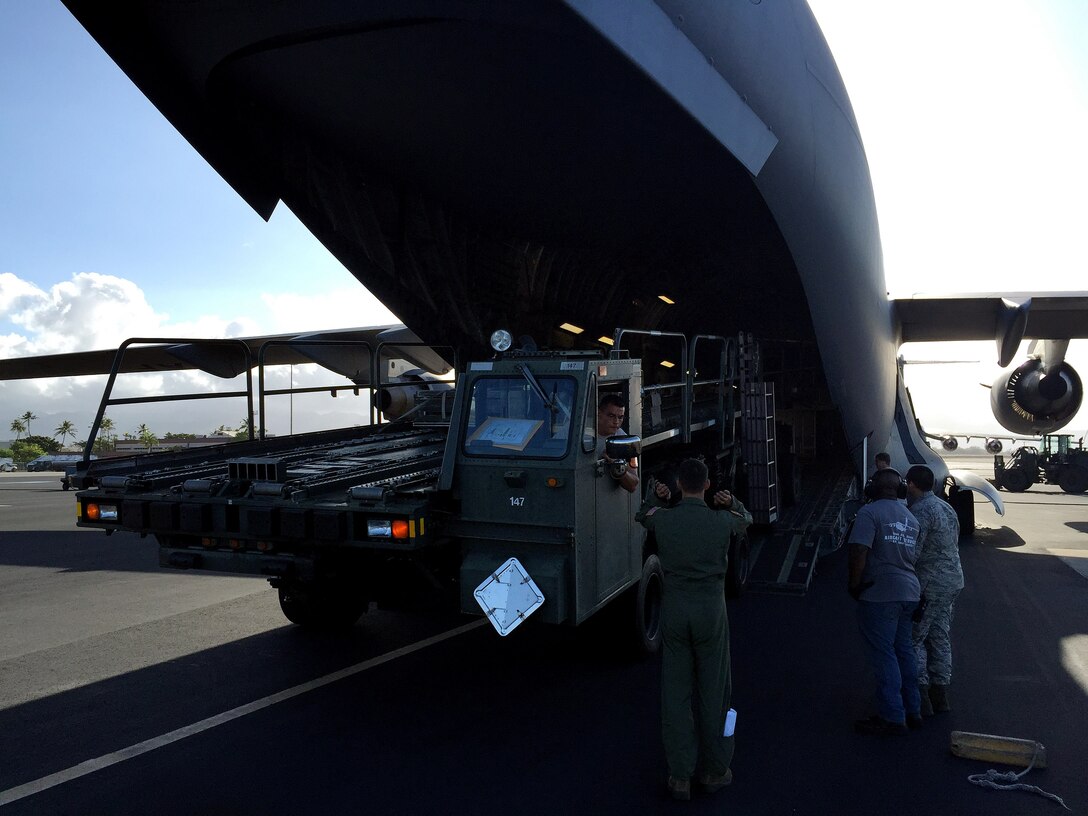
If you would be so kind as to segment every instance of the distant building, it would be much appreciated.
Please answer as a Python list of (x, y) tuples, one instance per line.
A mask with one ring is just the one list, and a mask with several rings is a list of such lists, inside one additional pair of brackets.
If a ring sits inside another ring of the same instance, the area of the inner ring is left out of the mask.
[[(205, 447), (224, 444), (235, 441), (234, 436), (196, 436), (198, 437), (185, 438), (158, 439), (150, 452), (160, 452), (174, 450)], [(138, 439), (130, 439), (116, 438), (114, 442), (115, 454), (132, 454), (149, 452), (146, 444)]]

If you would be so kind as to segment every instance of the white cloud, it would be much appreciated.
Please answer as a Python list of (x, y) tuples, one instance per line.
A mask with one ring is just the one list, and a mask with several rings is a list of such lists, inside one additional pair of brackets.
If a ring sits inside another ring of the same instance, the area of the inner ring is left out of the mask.
[[(138, 285), (120, 277), (85, 272), (45, 289), (10, 273), (0, 274), (0, 323), (14, 329), (0, 336), (0, 357), (16, 357), (115, 348), (128, 336), (228, 337), (394, 323), (398, 320), (361, 286), (317, 295), (265, 294), (260, 298), (271, 317), (271, 325), (263, 325), (247, 314), (228, 317), (206, 315), (191, 321), (171, 323), (168, 314), (153, 308)], [(72, 420), (84, 438), (101, 399), (105, 376), (0, 382), (0, 437), (6, 437), (9, 421), (29, 410), (39, 416), (32, 430), (49, 435), (61, 421)], [(220, 425), (237, 426), (246, 412), (244, 400), (235, 399), (110, 408), (120, 434), (144, 422), (156, 431), (207, 433)], [(332, 405), (317, 406), (312, 398), (296, 398), (294, 406), (284, 397), (268, 403), (270, 431), (283, 433), (365, 422), (366, 400), (339, 400)], [(127, 375), (119, 380), (115, 396), (139, 396), (162, 393), (192, 393), (245, 390), (244, 378), (227, 382), (196, 370), (166, 374)], [(295, 366), (295, 385), (343, 384), (327, 372), (319, 373), (315, 366)], [(268, 371), (268, 387), (286, 387), (288, 371)]]
[(0, 318), (25, 331), (18, 340), (9, 334), (5, 346), (6, 351), (19, 355), (59, 353), (116, 346), (123, 338), (157, 331), (166, 321), (167, 315), (154, 312), (141, 291), (133, 282), (112, 276), (93, 273), (79, 273), (69, 280), (55, 284), (46, 291), (10, 273), (0, 274)]
[(272, 325), (266, 328), (269, 333), (283, 333), (295, 331), (312, 331), (321, 329), (348, 328), (399, 323), (399, 319), (373, 295), (360, 285), (314, 294), (284, 293), (264, 293), (261, 298), (271, 316)]

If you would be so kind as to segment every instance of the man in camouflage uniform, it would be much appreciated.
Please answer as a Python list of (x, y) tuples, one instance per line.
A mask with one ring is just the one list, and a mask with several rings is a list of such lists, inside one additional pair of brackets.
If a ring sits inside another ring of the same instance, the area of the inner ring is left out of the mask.
[(706, 465), (692, 458), (679, 465), (680, 502), (672, 508), (666, 506), (671, 493), (664, 483), (656, 483), (636, 517), (655, 536), (664, 577), (662, 613), (663, 651), (662, 686), (662, 734), (669, 773), (668, 790), (675, 799), (689, 799), (691, 777), (699, 773), (698, 781), (706, 792), (716, 791), (732, 781), (730, 766), (735, 738), (723, 734), (731, 699), (729, 634), (724, 595), (724, 585), (731, 534), (743, 532), (752, 521), (751, 515), (727, 489), (714, 493), (713, 503), (725, 510), (717, 512), (706, 505), (705, 494), (710, 488)]
[(919, 523), (918, 552), (915, 568), (926, 603), (921, 618), (913, 627), (913, 641), (918, 660), (922, 713), (926, 715), (950, 710), (947, 694), (952, 672), (952, 655), (950, 635), (955, 600), (965, 584), (958, 550), (959, 524), (955, 510), (947, 502), (933, 494), (934, 476), (929, 467), (917, 465), (909, 469), (906, 476), (909, 508)]

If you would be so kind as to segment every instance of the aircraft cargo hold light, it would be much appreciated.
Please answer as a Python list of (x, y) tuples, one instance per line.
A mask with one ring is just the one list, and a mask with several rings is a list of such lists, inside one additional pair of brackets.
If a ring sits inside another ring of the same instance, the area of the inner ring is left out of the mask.
[(675, 367), (675, 363), (668, 360), (662, 360), (660, 364), (663, 367), (670, 368)]
[(669, 305), (674, 305), (675, 301), (663, 294), (658, 295), (658, 299)]
[(559, 328), (566, 331), (576, 335), (580, 334), (585, 330), (577, 325), (565, 322), (560, 324)]
[(598, 342), (602, 343), (609, 346), (613, 346), (614, 342), (612, 338), (606, 336), (602, 336), (597, 338)]

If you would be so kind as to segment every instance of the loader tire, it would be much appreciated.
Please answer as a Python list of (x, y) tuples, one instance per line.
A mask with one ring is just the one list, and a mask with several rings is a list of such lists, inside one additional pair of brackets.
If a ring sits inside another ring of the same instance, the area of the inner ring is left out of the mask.
[(725, 587), (726, 597), (733, 598), (741, 597), (747, 587), (750, 574), (750, 545), (747, 533), (742, 533), (738, 535), (734, 534), (731, 538), (727, 571), (725, 578)]
[(1059, 485), (1064, 492), (1072, 494), (1084, 493), (1088, 488), (1088, 468), (1077, 465), (1068, 465), (1060, 471), (1058, 481)]
[(662, 630), (661, 623), (663, 588), (663, 572), (658, 556), (652, 553), (644, 561), (641, 578), (632, 595), (635, 644), (640, 654), (650, 655), (659, 651), (662, 643)]
[(324, 582), (303, 583), (295, 582), (278, 587), (278, 593), (281, 610), (287, 619), (293, 623), (308, 628), (326, 630), (347, 629), (354, 625), (365, 611), (366, 605), (347, 585)]
[(1022, 470), (1018, 468), (1005, 469), (1002, 478), (1002, 486), (1007, 490), (1011, 492), (1024, 492), (1029, 488), (1031, 483), (1027, 474)]

